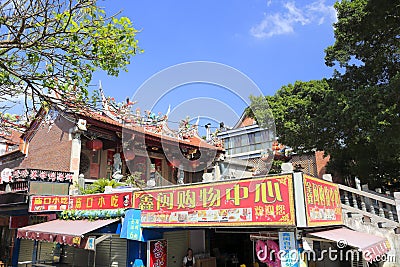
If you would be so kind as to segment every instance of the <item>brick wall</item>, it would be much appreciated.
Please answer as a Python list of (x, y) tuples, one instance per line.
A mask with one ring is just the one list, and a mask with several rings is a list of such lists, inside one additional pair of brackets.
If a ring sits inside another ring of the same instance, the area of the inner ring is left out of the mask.
[(294, 166), (298, 166), (302, 168), (300, 169), (306, 174), (313, 175), (311, 176), (322, 178), (322, 174), (326, 174), (326, 166), (329, 161), (330, 156), (324, 157), (324, 151), (317, 151), (308, 154), (298, 155), (293, 155), (292, 159), (290, 161)]
[(42, 121), (32, 139), (30, 140), (29, 145), (28, 156), (23, 161), (20, 167), (23, 168), (33, 168), (62, 171), (70, 171), (71, 149), (72, 140), (70, 138), (69, 129), (73, 127), (72, 123), (66, 120), (59, 115), (51, 127), (49, 125)]
[(324, 153), (324, 151), (316, 151), (315, 154), (316, 162), (317, 174), (319, 178), (322, 178), (322, 175), (325, 174), (326, 174), (326, 166), (329, 161), (330, 157), (328, 154), (325, 158)]
[(317, 177), (316, 159), (314, 153), (308, 153), (310, 154), (305, 154), (299, 155), (297, 154), (292, 156), (291, 160), (290, 161), (293, 165), (296, 168), (300, 168), (300, 169), (303, 173), (308, 174), (312, 176)]
[(245, 117), (241, 123), (238, 128), (240, 128), (248, 126), (254, 125), (255, 121), (255, 120), (249, 117), (246, 117), (246, 119)]

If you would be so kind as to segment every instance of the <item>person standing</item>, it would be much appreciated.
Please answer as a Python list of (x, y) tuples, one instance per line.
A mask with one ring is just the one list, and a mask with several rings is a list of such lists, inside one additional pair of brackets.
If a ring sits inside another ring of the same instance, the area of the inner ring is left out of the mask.
[(190, 248), (187, 249), (187, 253), (186, 255), (183, 259), (183, 267), (194, 267), (195, 263), (195, 258), (193, 256), (193, 250)]

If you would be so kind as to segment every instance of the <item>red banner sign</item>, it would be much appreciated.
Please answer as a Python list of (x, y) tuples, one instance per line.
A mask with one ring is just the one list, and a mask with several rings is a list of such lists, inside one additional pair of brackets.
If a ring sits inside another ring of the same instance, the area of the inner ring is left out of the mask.
[(174, 187), (164, 189), (148, 190), (134, 193), (134, 207), (142, 210), (142, 227), (201, 226), (268, 225), (295, 225), (293, 198), (292, 175), (289, 175), (250, 179), (231, 181), (208, 184)]
[(112, 209), (125, 208), (132, 207), (132, 192), (125, 192), (123, 193), (101, 194), (84, 195), (74, 196), (70, 197), (69, 205), (69, 209), (74, 210), (93, 210)]
[(53, 211), (76, 210), (92, 210), (115, 209), (132, 207), (132, 192), (120, 192), (122, 193), (102, 194), (81, 195), (71, 196), (31, 196), (30, 199), (29, 212), (44, 212)]
[(39, 212), (58, 211), (63, 211), (68, 209), (69, 199), (70, 197), (67, 195), (58, 196), (54, 195), (55, 196), (31, 196), (30, 199), (29, 212)]
[(167, 267), (167, 240), (150, 240), (152, 241), (148, 241), (148, 251), (147, 255), (148, 261), (147, 267)]
[(333, 183), (329, 182), (316, 178), (310, 176), (304, 175), (304, 185), (305, 203), (307, 219), (308, 226), (318, 226), (339, 224), (343, 224), (342, 215), (341, 203), (338, 185)]

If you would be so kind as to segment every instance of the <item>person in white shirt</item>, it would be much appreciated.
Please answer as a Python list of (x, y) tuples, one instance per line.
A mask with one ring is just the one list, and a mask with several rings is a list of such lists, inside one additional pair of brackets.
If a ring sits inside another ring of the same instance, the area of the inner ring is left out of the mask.
[(193, 267), (195, 264), (195, 259), (193, 255), (193, 251), (190, 247), (189, 249), (188, 247), (187, 254), (183, 259), (183, 263), (182, 267)]

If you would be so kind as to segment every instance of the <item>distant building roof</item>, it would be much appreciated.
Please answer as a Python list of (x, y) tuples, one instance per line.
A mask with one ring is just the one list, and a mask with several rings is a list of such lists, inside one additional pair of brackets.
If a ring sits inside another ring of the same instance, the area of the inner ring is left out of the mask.
[(248, 115), (246, 111), (246, 109), (242, 114), (240, 118), (233, 128), (234, 129), (240, 128), (253, 125), (256, 124), (256, 120)]
[(20, 139), (22, 134), (22, 132), (16, 130), (11, 128), (1, 128), (0, 131), (0, 141), (7, 142), (5, 143), (13, 145), (17, 145), (20, 143)]

